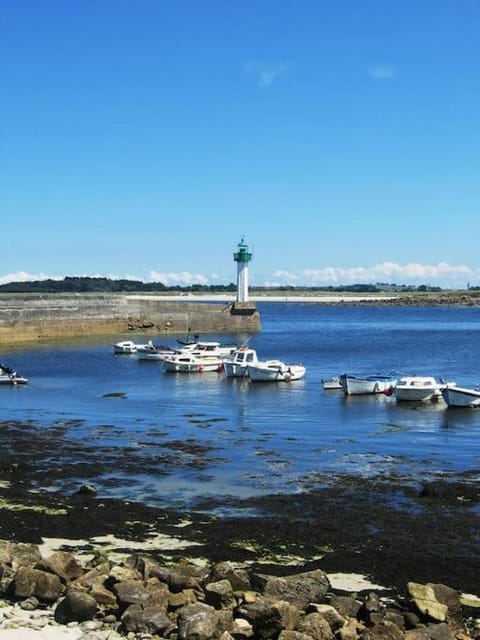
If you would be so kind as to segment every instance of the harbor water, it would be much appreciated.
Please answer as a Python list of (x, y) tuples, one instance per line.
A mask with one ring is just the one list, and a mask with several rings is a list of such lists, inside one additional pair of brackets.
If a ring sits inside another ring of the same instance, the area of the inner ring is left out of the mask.
[[(253, 383), (246, 379), (228, 379), (221, 373), (183, 374), (166, 373), (157, 361), (141, 361), (134, 355), (113, 355), (112, 343), (126, 336), (83, 339), (2, 348), (0, 360), (29, 378), (29, 385), (0, 388), (0, 422), (34, 434), (40, 448), (24, 453), (30, 456), (47, 456), (45, 468), (52, 464), (72, 469), (60, 487), (49, 483), (47, 473), (41, 483), (41, 489), (73, 491), (86, 482), (95, 485), (99, 496), (113, 496), (158, 506), (193, 507), (199, 500), (213, 496), (239, 498), (262, 494), (303, 491), (333, 481), (341, 474), (376, 476), (395, 474), (414, 482), (421, 478), (480, 472), (480, 410), (449, 410), (442, 401), (431, 403), (400, 403), (386, 395), (345, 397), (340, 390), (323, 390), (321, 379), (348, 372), (432, 375), (467, 387), (480, 384), (478, 345), (480, 341), (480, 310), (473, 308), (435, 307), (342, 306), (292, 303), (258, 303), (263, 330), (248, 340), (261, 359), (274, 358), (307, 366), (306, 378), (292, 383)], [(127, 335), (129, 339), (174, 345), (175, 340), (143, 335)], [(248, 336), (211, 336), (207, 338), (242, 343)]]

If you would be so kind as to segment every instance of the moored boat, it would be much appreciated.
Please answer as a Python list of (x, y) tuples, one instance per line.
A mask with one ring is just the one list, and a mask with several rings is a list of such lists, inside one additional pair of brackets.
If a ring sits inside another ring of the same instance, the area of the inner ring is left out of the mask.
[(118, 342), (113, 345), (113, 350), (114, 354), (133, 354), (137, 352), (137, 347), (136, 343), (130, 340), (125, 340), (127, 341), (122, 341)]
[(223, 370), (223, 362), (221, 358), (213, 356), (198, 356), (193, 354), (183, 353), (174, 353), (176, 354), (164, 356), (161, 362), (164, 369), (168, 372), (195, 373), (199, 373), (216, 371), (218, 372)]
[(223, 367), (227, 377), (244, 377), (248, 376), (248, 366), (257, 363), (258, 359), (256, 351), (253, 349), (245, 347), (241, 347), (233, 352), (229, 357), (223, 359)]
[(302, 365), (294, 364), (287, 364), (279, 360), (268, 360), (266, 361), (259, 361), (248, 365), (248, 375), (252, 381), (263, 381), (276, 382), (283, 381), (288, 382), (298, 380), (304, 377), (307, 369)]
[(198, 342), (186, 344), (179, 348), (174, 349), (175, 353), (188, 354), (199, 356), (209, 356), (223, 358), (231, 356), (234, 351), (238, 349), (238, 345), (221, 343), (217, 341), (196, 341)]
[(480, 387), (471, 388), (459, 387), (453, 384), (447, 384), (441, 391), (443, 397), (448, 407), (469, 408), (480, 407)]
[(321, 380), (322, 385), (325, 390), (327, 390), (342, 389), (342, 385), (338, 376), (337, 376)]
[(137, 349), (136, 353), (139, 360), (157, 361), (161, 361), (165, 356), (174, 354), (175, 350), (171, 347), (159, 345), (154, 345), (152, 341), (148, 341), (145, 345), (137, 345)]
[(0, 384), (16, 385), (21, 384), (25, 384), (28, 382), (28, 378), (19, 375), (16, 370), (4, 364), (0, 364)]
[(377, 374), (373, 375), (356, 375), (342, 374), (340, 377), (340, 381), (345, 394), (350, 395), (389, 393), (393, 390), (397, 382), (397, 377), (390, 375)]
[(445, 387), (446, 382), (439, 381), (435, 378), (430, 376), (403, 376), (398, 381), (393, 390), (393, 393), (398, 401), (415, 401), (419, 402), (426, 401), (435, 401), (442, 397), (441, 391)]

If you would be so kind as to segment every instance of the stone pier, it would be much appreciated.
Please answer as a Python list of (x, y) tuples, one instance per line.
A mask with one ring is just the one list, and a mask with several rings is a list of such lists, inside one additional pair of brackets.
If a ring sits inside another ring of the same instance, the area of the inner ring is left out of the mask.
[(165, 301), (159, 295), (114, 293), (94, 293), (32, 294), (0, 294), (0, 343), (23, 342), (68, 337), (116, 333), (124, 334), (143, 331), (156, 334), (257, 333), (261, 327), (260, 316), (254, 304), (249, 303), (245, 305), (233, 302), (217, 304), (186, 302), (179, 297), (179, 302)]

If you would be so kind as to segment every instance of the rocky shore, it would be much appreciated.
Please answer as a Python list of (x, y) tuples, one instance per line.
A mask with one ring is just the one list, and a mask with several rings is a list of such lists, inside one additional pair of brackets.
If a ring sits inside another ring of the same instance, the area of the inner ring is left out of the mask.
[[(194, 510), (161, 509), (138, 503), (99, 497), (94, 485), (82, 485), (75, 491), (43, 491), (46, 481), (66, 486), (78, 469), (50, 464), (40, 452), (38, 439), (26, 440), (30, 425), (4, 422), (0, 484), (0, 596), (0, 636), (8, 640), (60, 640), (66, 633), (71, 640), (114, 640), (118, 638), (184, 640), (220, 639), (339, 640), (405, 639), (458, 640), (480, 637), (480, 623), (478, 567), (480, 562), (478, 507), (480, 496), (475, 473), (424, 482), (415, 489), (410, 479), (395, 477), (368, 479), (341, 477), (323, 479), (323, 489), (306, 486), (301, 494), (272, 495), (233, 501), (220, 496), (197, 504)], [(97, 465), (91, 465), (92, 478), (100, 471)]]
[(380, 639), (403, 640), (463, 640), (480, 637), (479, 601), (442, 584), (407, 583), (407, 597), (369, 588), (362, 592), (348, 593), (334, 586), (327, 573), (320, 569), (281, 576), (252, 570), (247, 564), (227, 561), (200, 566), (185, 561), (169, 565), (156, 562), (147, 555), (131, 554), (121, 562), (112, 562), (106, 553), (94, 548), (86, 560), (62, 550), (43, 556), (38, 545), (0, 541), (0, 595), (3, 599), (0, 611), (0, 634), (21, 638), (35, 637), (35, 632), (42, 633), (44, 638), (54, 638), (59, 627), (67, 626), (71, 640), (161, 639), (174, 640), (268, 640), (369, 640)]

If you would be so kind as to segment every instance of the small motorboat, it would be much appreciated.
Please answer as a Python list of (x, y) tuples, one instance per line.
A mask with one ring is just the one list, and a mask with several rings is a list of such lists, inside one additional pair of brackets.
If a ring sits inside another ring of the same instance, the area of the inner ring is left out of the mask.
[(396, 385), (398, 380), (395, 376), (382, 374), (370, 375), (356, 375), (342, 374), (340, 377), (340, 382), (345, 394), (348, 395), (375, 394), (383, 393), (388, 394), (392, 392)]
[(24, 384), (28, 383), (28, 378), (21, 376), (12, 368), (4, 364), (0, 364), (0, 384), (4, 384), (15, 385)]
[(440, 399), (442, 396), (441, 392), (447, 383), (443, 381), (439, 381), (435, 378), (430, 376), (404, 376), (399, 379), (393, 390), (393, 394), (398, 401), (414, 401), (418, 402), (427, 401), (434, 401)]
[(324, 389), (327, 390), (342, 389), (342, 385), (341, 384), (340, 379), (337, 375), (336, 377), (326, 378), (328, 379), (322, 379), (321, 382)]
[(178, 353), (200, 356), (211, 356), (221, 358), (230, 357), (234, 351), (238, 349), (238, 345), (232, 344), (226, 344), (215, 341), (198, 341), (193, 343), (185, 344), (182, 347), (173, 349)]
[(248, 365), (248, 375), (252, 381), (287, 382), (299, 380), (305, 376), (306, 369), (303, 365), (295, 364), (287, 364), (279, 360), (268, 360), (266, 361), (259, 361)]
[(199, 373), (216, 371), (219, 372), (223, 370), (223, 361), (221, 358), (213, 356), (198, 356), (193, 354), (183, 353), (175, 353), (172, 355), (166, 355), (162, 360), (162, 365), (166, 372)]
[(136, 343), (130, 340), (121, 341), (113, 345), (113, 350), (114, 354), (133, 354), (137, 352), (137, 347)]
[(470, 388), (459, 387), (451, 383), (445, 385), (441, 392), (444, 399), (448, 407), (467, 408), (471, 408), (480, 407), (480, 387)]
[(151, 341), (144, 343), (136, 343), (131, 340), (126, 340), (113, 344), (113, 350), (114, 354), (136, 354), (139, 350), (143, 350), (149, 348), (152, 343)]
[(143, 345), (137, 345), (136, 353), (139, 360), (158, 361), (162, 361), (165, 356), (174, 354), (175, 350), (171, 347), (160, 345), (154, 345), (152, 341), (150, 341)]
[(247, 347), (241, 347), (236, 350), (228, 357), (223, 360), (223, 367), (227, 377), (248, 377), (248, 366), (257, 362), (258, 362), (257, 354), (255, 350)]

